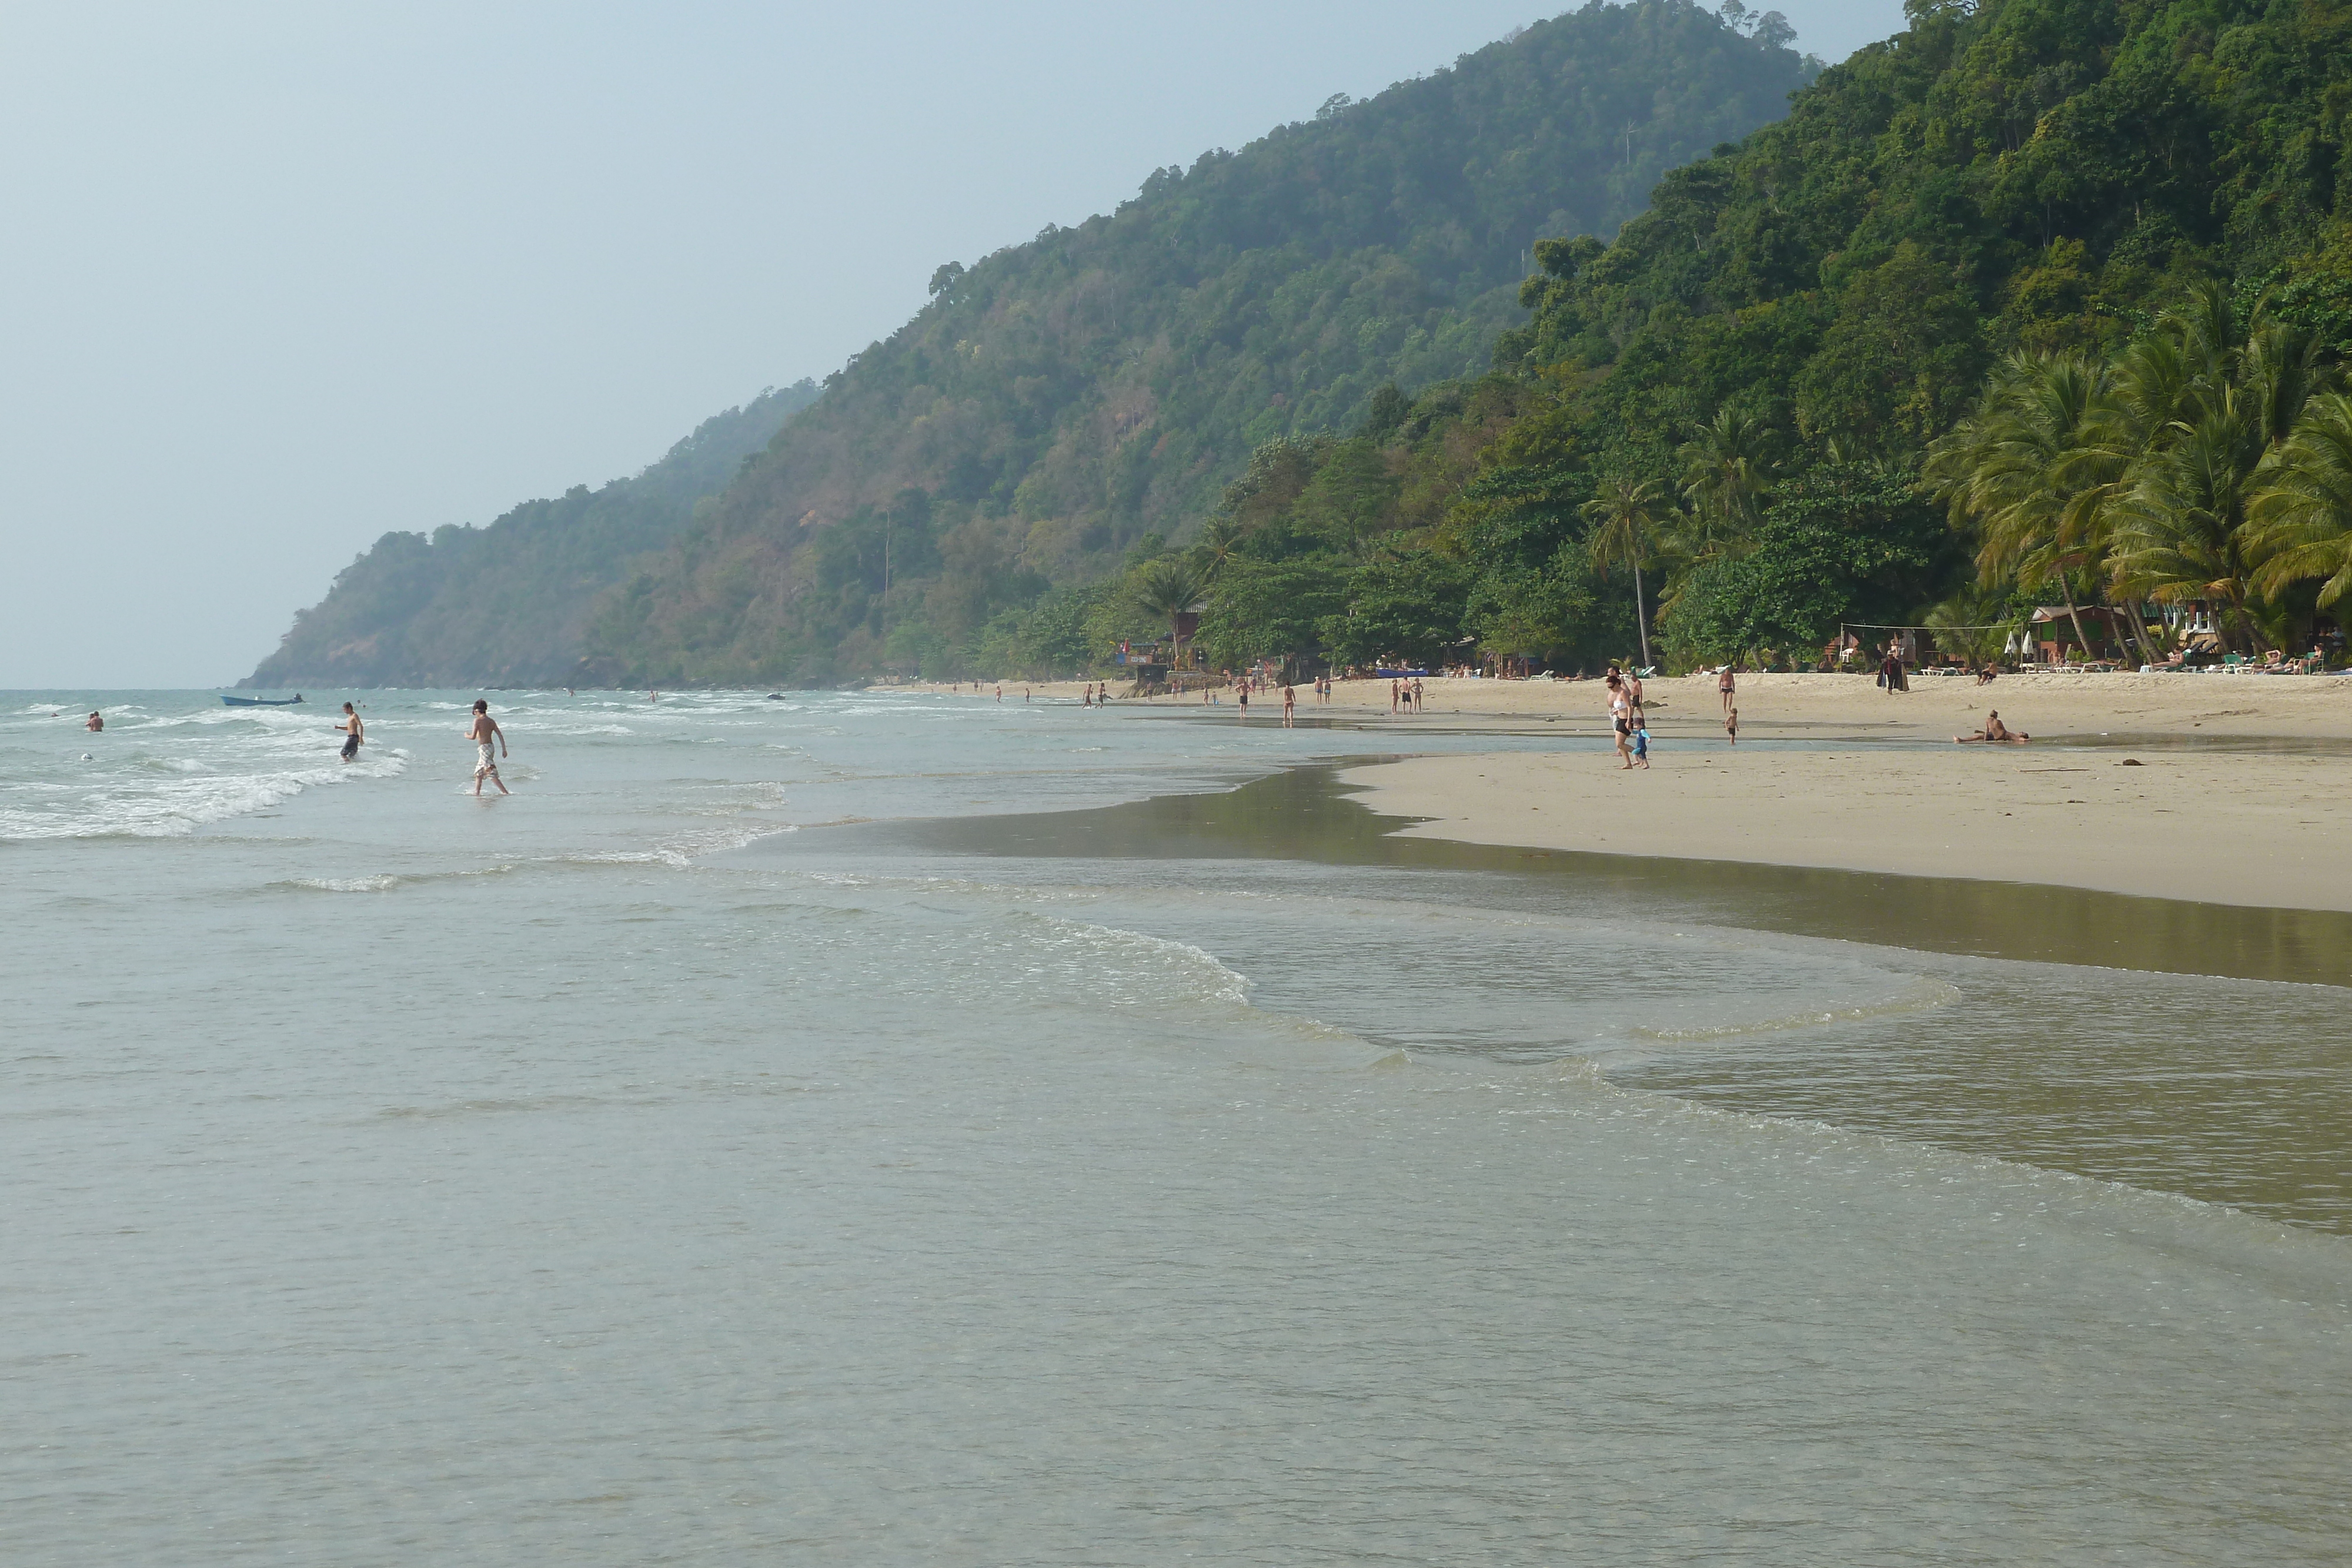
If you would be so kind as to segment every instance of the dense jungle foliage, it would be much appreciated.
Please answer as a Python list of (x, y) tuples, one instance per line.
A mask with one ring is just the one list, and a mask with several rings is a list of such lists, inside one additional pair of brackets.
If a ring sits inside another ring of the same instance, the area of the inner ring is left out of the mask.
[(340, 575), (320, 604), (299, 613), (278, 648), (242, 684), (249, 687), (516, 685), (576, 683), (583, 627), (598, 595), (619, 581), (638, 559), (667, 544), (701, 502), (723, 490), (748, 456), (764, 448), (788, 418), (817, 399), (818, 386), (806, 380), (711, 417), (642, 473), (594, 489), (576, 486), (560, 497), (525, 502), (482, 528), (447, 524), (431, 533), (389, 531)]
[(1244, 149), (1158, 171), (1118, 211), (934, 276), (932, 302), (906, 327), (856, 358), (659, 564), (611, 600), (593, 633), (606, 677), (619, 682), (824, 684), (887, 668), (975, 669), (1009, 612), (1066, 621), (1068, 591), (1117, 574), (1146, 536), (1193, 539), (1258, 446), (1356, 426), (1383, 386), (1423, 387), (1484, 370), (1496, 332), (1521, 318), (1516, 292), (1538, 238), (1614, 233), (1666, 171), (1779, 115), (1810, 72), (1777, 13), (1734, 21), (1681, 0), (1640, 0), (1630, 5), (1589, 5), (1359, 104), (1334, 98), (1312, 121), (1286, 126)]
[[(1981, 6), (1915, 3), (1906, 32), (1822, 74), (1785, 120), (1669, 176), (1612, 245), (1586, 235), (1545, 242), (1522, 294), (1531, 319), (1500, 337), (1490, 375), (1377, 412), (1354, 435), (1268, 445), (1218, 511), (1219, 550), (1187, 553), (1208, 601), (1199, 652), (1213, 663), (1274, 653), (1349, 662), (1525, 653), (1562, 667), (1652, 653), (1676, 666), (1735, 657), (1811, 664), (1844, 622), (1942, 623), (1952, 652), (1990, 657), (2039, 604), (2058, 607), (2093, 651), (2147, 660), (2201, 625), (2227, 646), (2302, 648), (2352, 580), (2352, 413), (2336, 379), (2352, 345), (2352, 8), (2337, 0), (2000, 0)], [(1159, 622), (1129, 585), (1097, 588), (1102, 622), (1140, 632)], [(1002, 633), (989, 650), (1050, 664), (1067, 645)], [(2119, 631), (2085, 630), (2083, 604), (2113, 604)]]

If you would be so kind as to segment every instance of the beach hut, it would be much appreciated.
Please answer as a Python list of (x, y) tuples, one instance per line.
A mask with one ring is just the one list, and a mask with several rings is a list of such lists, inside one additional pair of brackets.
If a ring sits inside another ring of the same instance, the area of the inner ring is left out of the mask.
[(2032, 643), (2044, 664), (2059, 664), (2067, 662), (2067, 651), (2082, 645), (2075, 628), (2079, 618), (2083, 635), (2090, 638), (2093, 645), (2082, 651), (2084, 659), (2114, 658), (2131, 662), (2128, 631), (2119, 612), (2104, 606), (2037, 606), (2031, 619)]

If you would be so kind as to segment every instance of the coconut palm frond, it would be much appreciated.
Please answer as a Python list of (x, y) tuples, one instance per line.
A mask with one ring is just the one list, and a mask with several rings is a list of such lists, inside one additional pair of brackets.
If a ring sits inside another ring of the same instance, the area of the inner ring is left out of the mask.
[(2256, 588), (2273, 595), (2294, 582), (2322, 580), (2318, 601), (2322, 608), (2333, 607), (2352, 586), (2352, 396), (2334, 392), (2311, 400), (2289, 437), (2264, 468), (2265, 486), (2249, 503), (2246, 551), (2261, 562), (2252, 575)]

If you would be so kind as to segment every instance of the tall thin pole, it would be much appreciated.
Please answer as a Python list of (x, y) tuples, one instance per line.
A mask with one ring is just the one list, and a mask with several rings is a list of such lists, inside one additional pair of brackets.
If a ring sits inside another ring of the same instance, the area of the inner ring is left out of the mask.
[(1646, 622), (1641, 566), (1637, 558), (1633, 564), (1636, 591), (1637, 615), (1637, 630), (1639, 633), (1643, 665), (1647, 668), (1652, 663), (1647, 637)]

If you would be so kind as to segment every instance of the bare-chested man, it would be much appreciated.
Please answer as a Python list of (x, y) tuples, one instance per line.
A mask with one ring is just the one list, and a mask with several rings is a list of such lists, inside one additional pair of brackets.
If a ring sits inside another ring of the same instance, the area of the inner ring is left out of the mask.
[(364, 739), (364, 727), (352, 704), (347, 701), (341, 706), (345, 717), (334, 727), (347, 734), (341, 751), (341, 760), (345, 764), (354, 760)]
[(474, 795), (480, 797), (485, 778), (495, 783), (502, 795), (511, 794), (499, 776), (497, 765), (498, 755), (509, 755), (501, 727), (488, 716), (487, 700), (478, 699), (473, 706), (473, 719), (466, 734), (478, 745), (478, 764), (474, 776)]
[(2030, 736), (2025, 733), (2012, 730), (2004, 725), (1996, 710), (1989, 710), (1987, 719), (1982, 728), (1971, 734), (1953, 737), (1955, 743), (1990, 743), (2024, 744), (2030, 740)]

